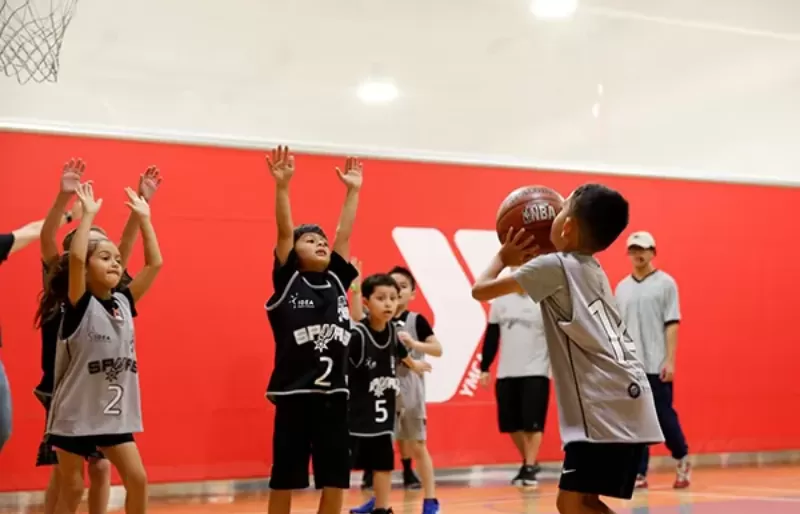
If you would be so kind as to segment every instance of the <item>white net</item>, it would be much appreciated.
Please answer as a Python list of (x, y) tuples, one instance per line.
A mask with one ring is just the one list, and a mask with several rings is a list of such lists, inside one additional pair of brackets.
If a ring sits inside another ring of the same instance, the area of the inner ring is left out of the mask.
[(58, 78), (60, 50), (64, 35), (74, 13), (77, 0), (0, 0), (0, 68), (7, 76), (16, 78), (21, 85), (30, 81), (39, 82), (55, 82)]

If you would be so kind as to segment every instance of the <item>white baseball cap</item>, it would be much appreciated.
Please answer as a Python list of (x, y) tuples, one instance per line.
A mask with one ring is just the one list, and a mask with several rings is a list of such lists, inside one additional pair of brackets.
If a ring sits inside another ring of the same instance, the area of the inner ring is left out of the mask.
[(655, 249), (656, 245), (654, 237), (648, 232), (644, 231), (640, 231), (634, 233), (630, 235), (627, 241), (627, 247), (639, 247), (645, 249)]

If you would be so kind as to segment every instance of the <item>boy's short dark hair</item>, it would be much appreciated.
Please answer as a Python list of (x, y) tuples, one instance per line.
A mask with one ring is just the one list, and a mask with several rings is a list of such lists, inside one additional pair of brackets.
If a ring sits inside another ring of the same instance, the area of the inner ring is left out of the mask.
[(409, 281), (411, 285), (411, 289), (415, 291), (417, 283), (413, 275), (410, 270), (404, 267), (398, 265), (394, 267), (389, 271), (389, 275), (399, 274), (405, 276)]
[(361, 287), (362, 297), (366, 299), (370, 298), (377, 288), (383, 286), (394, 287), (399, 295), (399, 287), (396, 281), (388, 274), (378, 273), (380, 274), (374, 274), (367, 277), (363, 280)]
[(328, 239), (325, 233), (322, 228), (318, 225), (314, 224), (302, 224), (295, 228), (293, 232), (293, 242), (296, 243), (302, 236), (306, 234), (311, 233), (317, 234), (326, 239)]
[(570, 213), (577, 221), (581, 236), (580, 246), (584, 249), (593, 252), (599, 252), (604, 250), (612, 244), (626, 228), (629, 222), (629, 205), (627, 201), (619, 192), (600, 184), (584, 184), (576, 189), (572, 194), (570, 204)]

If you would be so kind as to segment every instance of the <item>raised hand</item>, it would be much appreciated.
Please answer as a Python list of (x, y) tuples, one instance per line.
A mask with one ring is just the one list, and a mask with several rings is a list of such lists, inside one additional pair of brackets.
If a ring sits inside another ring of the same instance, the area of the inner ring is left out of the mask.
[(130, 208), (132, 212), (138, 215), (140, 219), (148, 218), (151, 214), (150, 207), (146, 200), (141, 196), (139, 196), (129, 187), (124, 190), (130, 200), (125, 204)]
[(504, 265), (509, 266), (518, 266), (529, 260), (537, 255), (540, 249), (535, 243), (535, 239), (533, 235), (529, 235), (523, 227), (515, 233), (513, 227), (510, 228), (505, 240), (499, 252), (500, 257)]
[(358, 158), (352, 157), (347, 157), (345, 164), (345, 169), (343, 173), (340, 168), (336, 168), (337, 174), (342, 182), (346, 185), (349, 190), (360, 190), (363, 180), (363, 164)]
[(80, 158), (76, 159), (72, 159), (63, 165), (61, 180), (61, 193), (75, 194), (81, 182), (82, 176), (85, 170), (85, 163)]
[(138, 187), (138, 196), (143, 197), (147, 202), (151, 201), (153, 196), (158, 189), (162, 181), (162, 177), (160, 174), (160, 170), (155, 166), (149, 166), (144, 174), (140, 175), (140, 179)]
[(97, 213), (102, 205), (103, 200), (99, 199), (95, 200), (93, 189), (91, 181), (85, 183), (79, 184), (75, 192), (83, 206), (83, 213), (93, 215)]
[(294, 164), (294, 157), (290, 152), (289, 148), (285, 146), (280, 146), (271, 151), (271, 155), (266, 155), (266, 163), (271, 174), (279, 186), (287, 186), (295, 171)]

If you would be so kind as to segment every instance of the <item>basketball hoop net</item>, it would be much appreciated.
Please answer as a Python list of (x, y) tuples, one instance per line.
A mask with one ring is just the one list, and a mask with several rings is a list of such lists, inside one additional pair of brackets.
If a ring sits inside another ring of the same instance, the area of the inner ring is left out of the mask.
[(21, 85), (30, 81), (39, 82), (57, 82), (59, 67), (59, 56), (64, 34), (73, 16), (77, 0), (0, 0), (0, 69), (9, 77), (15, 77)]

